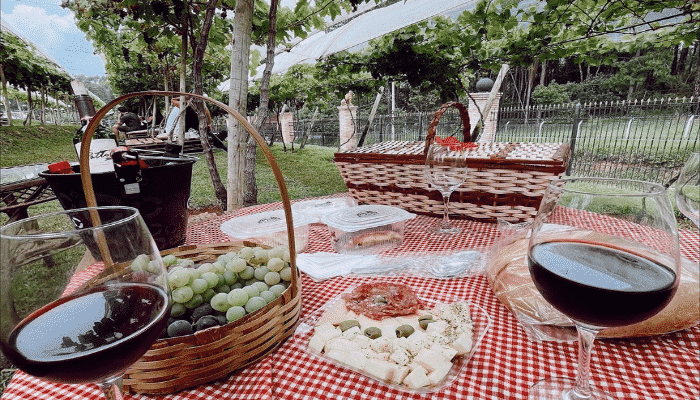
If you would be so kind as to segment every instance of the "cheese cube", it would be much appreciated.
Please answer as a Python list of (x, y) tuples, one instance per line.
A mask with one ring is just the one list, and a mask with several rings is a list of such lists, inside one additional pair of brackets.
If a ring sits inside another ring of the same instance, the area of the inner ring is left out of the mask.
[(404, 337), (402, 337), (394, 340), (393, 339), (392, 346), (392, 351), (395, 351), (400, 348), (405, 349), (407, 349), (408, 345), (408, 338)]
[(359, 336), (355, 336), (352, 340), (360, 346), (360, 348), (368, 348), (370, 345), (370, 341), (373, 340), (363, 335), (357, 335)]
[(410, 355), (406, 349), (400, 347), (394, 351), (389, 358), (389, 359), (397, 364), (402, 366), (406, 366), (411, 360), (411, 359)]
[(382, 337), (384, 338), (391, 339), (395, 339), (397, 338), (396, 333), (396, 328), (401, 325), (400, 324), (395, 322), (393, 323), (384, 323), (379, 327), (382, 333)]
[(381, 380), (390, 381), (395, 370), (395, 364), (383, 360), (375, 359), (368, 359), (363, 369), (366, 373), (376, 377)]
[(411, 368), (407, 366), (398, 366), (395, 370), (394, 374), (391, 380), (393, 384), (394, 383), (397, 384), (401, 384), (406, 377), (410, 372)]
[(326, 342), (341, 335), (341, 331), (329, 323), (325, 323), (316, 327), (314, 332), (322, 337)]
[(429, 324), (428, 325), (425, 331), (428, 334), (437, 334), (444, 335), (447, 330), (449, 326), (449, 324), (444, 320), (438, 320)]
[(429, 333), (428, 336), (428, 341), (432, 344), (430, 345), (435, 344), (448, 345), (453, 341), (450, 338), (444, 335), (435, 333)]
[(451, 364), (449, 360), (448, 360), (440, 353), (430, 349), (424, 348), (418, 352), (418, 354), (414, 357), (414, 361), (419, 364), (429, 372), (439, 369), (445, 365), (443, 364)]
[(314, 352), (318, 353), (322, 353), (323, 350), (326, 343), (322, 336), (318, 334), (314, 334), (310, 339), (308, 345), (308, 349)]
[(414, 369), (404, 378), (403, 383), (410, 388), (414, 388), (412, 389), (423, 387), (430, 385), (430, 381), (427, 376), (426, 369), (419, 367)]
[(325, 355), (328, 357), (341, 363), (345, 363), (347, 359), (348, 355), (349, 354), (345, 351), (337, 349), (333, 349), (326, 352)]
[(473, 335), (471, 331), (465, 331), (452, 342), (451, 346), (459, 353), (456, 354), (463, 355), (469, 353), (471, 350), (473, 345), (473, 341), (472, 337)]
[(360, 336), (364, 336), (359, 327), (355, 326), (353, 326), (353, 327), (341, 333), (342, 336), (347, 339), (352, 340), (359, 335)]
[(408, 343), (407, 350), (413, 355), (417, 354), (421, 349), (428, 347), (431, 343), (429, 342), (427, 334), (422, 331), (415, 331), (408, 339)]
[(337, 350), (341, 350), (347, 352), (355, 351), (360, 349), (359, 344), (349, 340), (341, 337), (336, 338), (332, 339), (326, 343), (325, 347), (326, 351)]
[(375, 339), (371, 339), (370, 344), (369, 343), (370, 348), (377, 352), (390, 352), (392, 349), (392, 342), (386, 337), (383, 336)]
[(374, 358), (381, 360), (387, 361), (389, 360), (392, 353), (388, 352), (376, 352), (375, 351)]
[(369, 358), (365, 351), (361, 350), (357, 350), (349, 353), (346, 359), (346, 364), (354, 368), (362, 371), (367, 362)]
[(456, 356), (458, 352), (454, 347), (442, 344), (436, 343), (429, 348), (432, 350), (436, 351), (445, 357), (445, 359), (450, 360)]
[(452, 367), (452, 363), (444, 363), (428, 374), (428, 379), (432, 385), (436, 385), (442, 381), (450, 371)]

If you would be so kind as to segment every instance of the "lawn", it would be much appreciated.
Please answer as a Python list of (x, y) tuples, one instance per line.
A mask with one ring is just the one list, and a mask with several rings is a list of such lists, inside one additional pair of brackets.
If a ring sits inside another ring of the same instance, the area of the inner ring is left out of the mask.
[[(333, 194), (348, 191), (333, 161), (334, 148), (307, 145), (304, 149), (285, 152), (280, 144), (275, 144), (270, 148), (283, 173), (290, 198), (295, 199)], [(73, 162), (78, 160), (72, 145), (72, 138), (77, 126), (48, 126), (26, 126), (0, 127), (0, 166), (5, 167), (41, 163), (50, 163), (65, 160)], [(194, 154), (198, 159), (193, 168), (189, 208), (194, 212), (210, 208), (216, 205), (216, 200), (206, 161), (202, 154)], [(258, 186), (258, 203), (267, 203), (281, 200), (279, 189), (270, 167), (262, 153), (258, 151), (256, 174)], [(226, 185), (226, 173), (227, 153), (218, 149), (215, 153), (215, 159), (222, 182)], [(29, 211), (30, 215), (60, 209), (58, 202), (54, 201), (30, 207)], [(3, 213), (0, 217), (0, 222), (5, 222), (7, 218)]]

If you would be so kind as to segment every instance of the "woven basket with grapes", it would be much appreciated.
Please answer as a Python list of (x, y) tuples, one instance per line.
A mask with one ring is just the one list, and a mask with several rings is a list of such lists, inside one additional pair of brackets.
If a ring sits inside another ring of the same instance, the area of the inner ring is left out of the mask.
[[(154, 343), (144, 356), (127, 370), (122, 381), (124, 390), (139, 393), (160, 395), (172, 393), (222, 378), (234, 371), (258, 360), (275, 350), (280, 343), (293, 334), (301, 309), (301, 281), (295, 261), (296, 257), (290, 199), (279, 168), (264, 140), (244, 117), (224, 104), (202, 96), (187, 94), (215, 105), (227, 111), (251, 134), (270, 164), (279, 186), (288, 230), (288, 245), (272, 248), (264, 248), (249, 242), (234, 242), (183, 246), (162, 252), (163, 260), (168, 267), (173, 303), (169, 325), (163, 336)], [(149, 91), (127, 94), (102, 107), (92, 119), (83, 136), (83, 150), (88, 148), (96, 127), (107, 112), (122, 101), (139, 96), (180, 96), (178, 92)], [(81, 175), (88, 207), (97, 205), (90, 175), (87, 150), (81, 153)], [(147, 268), (147, 265), (131, 264), (132, 269)]]

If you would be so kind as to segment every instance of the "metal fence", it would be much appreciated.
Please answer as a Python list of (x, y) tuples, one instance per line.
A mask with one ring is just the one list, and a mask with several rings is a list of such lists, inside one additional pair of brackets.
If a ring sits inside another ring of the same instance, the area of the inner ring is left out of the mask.
[[(568, 142), (573, 150), (572, 162), (568, 172), (572, 175), (591, 175), (638, 179), (665, 183), (669, 182), (692, 152), (700, 150), (700, 97), (582, 104), (569, 104), (526, 108), (502, 107), (498, 110), (494, 141), (507, 142)], [(424, 140), (433, 112), (387, 115), (377, 115), (368, 130), (364, 141), (364, 145), (391, 140)], [(295, 143), (299, 143), (304, 134), (309, 133), (307, 144), (335, 147), (339, 147), (338, 118), (332, 119), (318, 119), (311, 125), (311, 120), (299, 120), (295, 122)], [(442, 117), (438, 125), (438, 134), (442, 136), (460, 132), (461, 123), (457, 111), (449, 110)], [(361, 135), (367, 124), (367, 117), (361, 114), (355, 123), (357, 136)]]
[(504, 108), (500, 110), (496, 137), (498, 141), (569, 142), (574, 152), (569, 174), (580, 175), (611, 176), (668, 183), (691, 153), (699, 150), (700, 126), (700, 98), (676, 98), (647, 100), (536, 107), (526, 111), (521, 108)]

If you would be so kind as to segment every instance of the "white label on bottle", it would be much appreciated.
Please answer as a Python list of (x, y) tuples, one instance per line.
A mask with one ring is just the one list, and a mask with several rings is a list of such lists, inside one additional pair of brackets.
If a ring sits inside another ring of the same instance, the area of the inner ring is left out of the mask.
[[(90, 146), (90, 155), (89, 164), (91, 173), (108, 172), (114, 172), (114, 165), (110, 154), (111, 150), (117, 147), (116, 141), (112, 139), (92, 139)], [(79, 156), (81, 147), (81, 142), (75, 144), (76, 150)]]
[(132, 183), (130, 184), (126, 184), (124, 185), (125, 193), (128, 194), (136, 194), (140, 193), (140, 187), (138, 183)]

